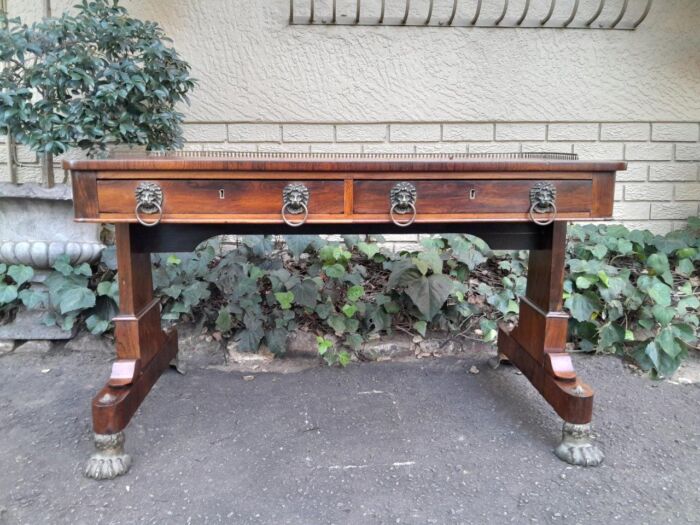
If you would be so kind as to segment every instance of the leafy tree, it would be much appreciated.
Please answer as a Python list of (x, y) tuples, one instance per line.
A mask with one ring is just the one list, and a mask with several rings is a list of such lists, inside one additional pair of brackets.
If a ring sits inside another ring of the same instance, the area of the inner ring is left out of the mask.
[(0, 19), (0, 60), (7, 64), (0, 74), (0, 125), (7, 128), (16, 141), (44, 155), (44, 162), (51, 166), (53, 155), (61, 154), (73, 147), (84, 149), (92, 156), (103, 153), (108, 145), (122, 143), (144, 145), (153, 150), (177, 147), (182, 143), (181, 125), (184, 116), (175, 110), (177, 103), (185, 101), (196, 82), (190, 77), (190, 67), (170, 45), (170, 41), (157, 23), (130, 18), (126, 9), (118, 5), (118, 0), (84, 0), (75, 7), (75, 14), (65, 13), (59, 18), (46, 18), (29, 26), (18, 19)]

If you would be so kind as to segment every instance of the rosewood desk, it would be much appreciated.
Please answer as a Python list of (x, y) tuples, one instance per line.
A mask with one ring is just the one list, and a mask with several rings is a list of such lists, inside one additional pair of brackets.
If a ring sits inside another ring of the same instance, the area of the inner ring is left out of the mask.
[(172, 153), (134, 158), (66, 161), (64, 167), (71, 170), (76, 221), (115, 223), (121, 313), (114, 319), (117, 357), (107, 384), (93, 399), (92, 412), (97, 452), (90, 458), (85, 475), (97, 479), (113, 478), (128, 471), (131, 460), (123, 449), (125, 427), (156, 381), (177, 355), (177, 331), (162, 331), (159, 301), (153, 295), (150, 253), (169, 251), (190, 251), (209, 237), (225, 234), (436, 233), (467, 233), (482, 237), (493, 249), (528, 249), (530, 253), (526, 294), (521, 298), (519, 323), (513, 330), (499, 329), (497, 362), (506, 359), (517, 366), (564, 421), (562, 443), (554, 450), (558, 457), (572, 464), (591, 466), (601, 463), (604, 454), (590, 441), (593, 390), (579, 379), (565, 350), (568, 316), (562, 309), (567, 221), (610, 219), (612, 215), (615, 172), (626, 168), (625, 163), (581, 161), (571, 154), (413, 155), (372, 154)]

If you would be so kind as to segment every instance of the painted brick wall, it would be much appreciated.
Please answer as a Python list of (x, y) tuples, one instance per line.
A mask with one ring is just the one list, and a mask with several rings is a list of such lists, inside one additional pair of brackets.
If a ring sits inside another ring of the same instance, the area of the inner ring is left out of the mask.
[(204, 150), (323, 152), (395, 152), (400, 153), (459, 152), (463, 153), (552, 151), (577, 153), (582, 159), (623, 160), (629, 162), (629, 170), (618, 174), (616, 189), (615, 220), (633, 228), (647, 228), (660, 234), (684, 226), (686, 218), (700, 213), (700, 124), (696, 122), (642, 122), (616, 123), (594, 122), (560, 123), (483, 123), (410, 123), (322, 124), (276, 123), (186, 124), (187, 149)]

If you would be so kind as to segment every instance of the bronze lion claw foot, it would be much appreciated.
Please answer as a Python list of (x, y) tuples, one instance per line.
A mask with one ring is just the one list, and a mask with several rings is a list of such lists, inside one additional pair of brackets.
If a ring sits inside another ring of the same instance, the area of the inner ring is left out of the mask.
[(124, 445), (125, 437), (123, 432), (119, 432), (115, 434), (94, 434), (96, 451), (90, 458), (86, 466), (84, 473), (86, 477), (97, 480), (102, 480), (113, 479), (119, 476), (127, 473), (131, 465), (131, 457), (124, 453)]
[(603, 453), (592, 441), (590, 424), (574, 424), (565, 422), (563, 426), (563, 436), (562, 441), (554, 451), (555, 455), (560, 459), (572, 465), (591, 467), (600, 465), (603, 461), (605, 457)]

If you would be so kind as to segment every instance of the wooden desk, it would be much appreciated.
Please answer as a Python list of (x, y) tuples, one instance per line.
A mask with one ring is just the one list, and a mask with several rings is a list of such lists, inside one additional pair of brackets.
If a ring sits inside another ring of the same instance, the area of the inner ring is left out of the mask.
[(65, 162), (72, 175), (76, 221), (116, 223), (120, 313), (115, 320), (117, 355), (109, 382), (93, 399), (93, 422), (98, 452), (91, 458), (85, 474), (96, 479), (112, 478), (127, 471), (131, 460), (123, 451), (123, 430), (156, 381), (177, 354), (177, 333), (161, 329), (160, 306), (153, 294), (150, 253), (192, 250), (208, 237), (224, 234), (432, 233), (470, 233), (483, 238), (493, 249), (529, 249), (530, 255), (526, 296), (521, 298), (519, 325), (509, 333), (501, 326), (498, 336), (499, 359), (507, 359), (518, 367), (565, 422), (562, 442), (554, 452), (562, 459), (576, 465), (598, 465), (604, 457), (590, 440), (593, 391), (577, 377), (565, 348), (568, 316), (562, 309), (566, 229), (567, 221), (608, 219), (612, 218), (615, 171), (626, 169), (625, 163), (580, 161), (568, 154), (458, 155), (386, 155), (176, 153), (146, 157)]

